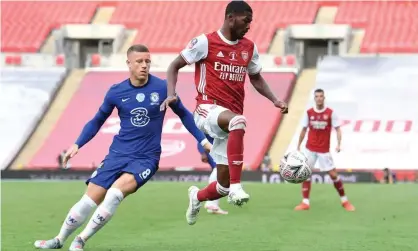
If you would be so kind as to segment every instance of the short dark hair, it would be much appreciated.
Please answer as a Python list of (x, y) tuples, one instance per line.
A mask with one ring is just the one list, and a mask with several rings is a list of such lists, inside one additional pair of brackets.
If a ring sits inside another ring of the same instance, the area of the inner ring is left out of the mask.
[(319, 88), (315, 90), (314, 93), (324, 93), (324, 90)]
[(147, 46), (146, 46), (142, 44), (137, 44), (130, 46), (127, 51), (127, 55), (128, 55), (132, 52), (148, 52), (148, 53), (150, 52)]
[(232, 14), (248, 12), (252, 13), (253, 12), (252, 9), (248, 3), (244, 1), (240, 0), (232, 0), (227, 6), (225, 12), (225, 17), (227, 17), (227, 15)]

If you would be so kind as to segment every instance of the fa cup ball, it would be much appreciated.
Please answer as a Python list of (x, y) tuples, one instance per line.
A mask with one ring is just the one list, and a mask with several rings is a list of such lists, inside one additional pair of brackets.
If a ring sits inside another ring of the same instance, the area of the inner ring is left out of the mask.
[(298, 151), (292, 151), (284, 155), (281, 161), (280, 166), (280, 174), (286, 182), (295, 183), (300, 183), (310, 178), (312, 174), (312, 169), (308, 164), (308, 160), (306, 156), (302, 152)]

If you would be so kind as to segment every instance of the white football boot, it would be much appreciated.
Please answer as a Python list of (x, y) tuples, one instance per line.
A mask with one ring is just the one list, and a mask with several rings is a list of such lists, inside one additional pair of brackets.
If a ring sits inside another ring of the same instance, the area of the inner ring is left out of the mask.
[(193, 225), (196, 223), (198, 214), (199, 214), (201, 205), (201, 202), (197, 200), (197, 193), (199, 190), (199, 188), (195, 186), (192, 186), (188, 188), (189, 204), (187, 211), (186, 212), (186, 218), (187, 222), (189, 225)]
[(34, 244), (35, 248), (40, 249), (61, 249), (63, 245), (61, 244), (59, 239), (57, 238), (53, 238), (55, 239), (45, 240), (36, 240)]
[(82, 238), (78, 236), (77, 235), (73, 241), (70, 246), (69, 251), (83, 251), (84, 249), (85, 243), (82, 239)]
[(241, 184), (231, 184), (230, 187), (230, 191), (228, 197), (228, 203), (238, 206), (241, 206), (249, 201), (250, 197), (250, 195), (246, 193), (243, 189)]
[(228, 211), (226, 211), (220, 208), (218, 204), (220, 202), (216, 201), (207, 201), (204, 206), (208, 213), (210, 214), (227, 215), (228, 213)]

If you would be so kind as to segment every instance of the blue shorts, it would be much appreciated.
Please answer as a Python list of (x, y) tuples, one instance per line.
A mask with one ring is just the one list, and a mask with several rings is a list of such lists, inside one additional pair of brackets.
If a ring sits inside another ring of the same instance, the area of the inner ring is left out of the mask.
[(91, 182), (108, 190), (118, 178), (124, 173), (128, 173), (133, 174), (136, 180), (137, 184), (137, 189), (144, 185), (156, 172), (158, 170), (159, 160), (155, 159), (137, 159), (129, 157), (111, 157), (107, 156), (92, 175), (86, 182), (87, 185), (90, 181)]

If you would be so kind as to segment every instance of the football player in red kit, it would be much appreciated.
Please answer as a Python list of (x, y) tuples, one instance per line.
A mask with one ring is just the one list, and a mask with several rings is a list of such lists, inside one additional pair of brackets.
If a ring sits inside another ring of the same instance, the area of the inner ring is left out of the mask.
[[(308, 138), (304, 152), (308, 160), (308, 164), (313, 168), (318, 160), (320, 171), (328, 172), (340, 197), (342, 205), (347, 211), (354, 211), (355, 207), (349, 202), (345, 193), (342, 181), (338, 176), (330, 151), (330, 141), (332, 128), (336, 128), (338, 144), (337, 142), (336, 152), (340, 152), (341, 141), (342, 135), (338, 118), (333, 110), (324, 106), (325, 95), (323, 89), (318, 89), (314, 91), (315, 106), (307, 110), (304, 116), (303, 123), (303, 128), (300, 134), (298, 145), (298, 150), (299, 150), (308, 130)], [(295, 210), (309, 210), (310, 206), (309, 198), (311, 186), (311, 182), (309, 179), (302, 183), (302, 190), (303, 200), (299, 205), (295, 207)]]
[(214, 138), (213, 146), (210, 153), (217, 165), (218, 174), (216, 180), (200, 191), (196, 186), (189, 187), (189, 206), (185, 216), (189, 225), (195, 224), (202, 202), (215, 200), (228, 195), (228, 202), (241, 207), (250, 197), (243, 189), (241, 185), (241, 176), (243, 161), (243, 142), (245, 130), (247, 123), (246, 119), (243, 115), (244, 89), (246, 74), (248, 74), (251, 83), (259, 93), (271, 101), (273, 105), (280, 109), (282, 113), (287, 113), (287, 104), (282, 101), (273, 93), (260, 73), (262, 68), (260, 62), (257, 47), (252, 41), (244, 37), (250, 28), (253, 17), (253, 12), (249, 4), (244, 1), (231, 1), (226, 8), (223, 25), (220, 30), (193, 38), (188, 45), (170, 65), (167, 72), (168, 90), (168, 96), (161, 108), (165, 109), (169, 103), (176, 100), (175, 88), (179, 69), (187, 65), (195, 64), (195, 82), (197, 93), (197, 105), (194, 114), (196, 125), (205, 133)]

